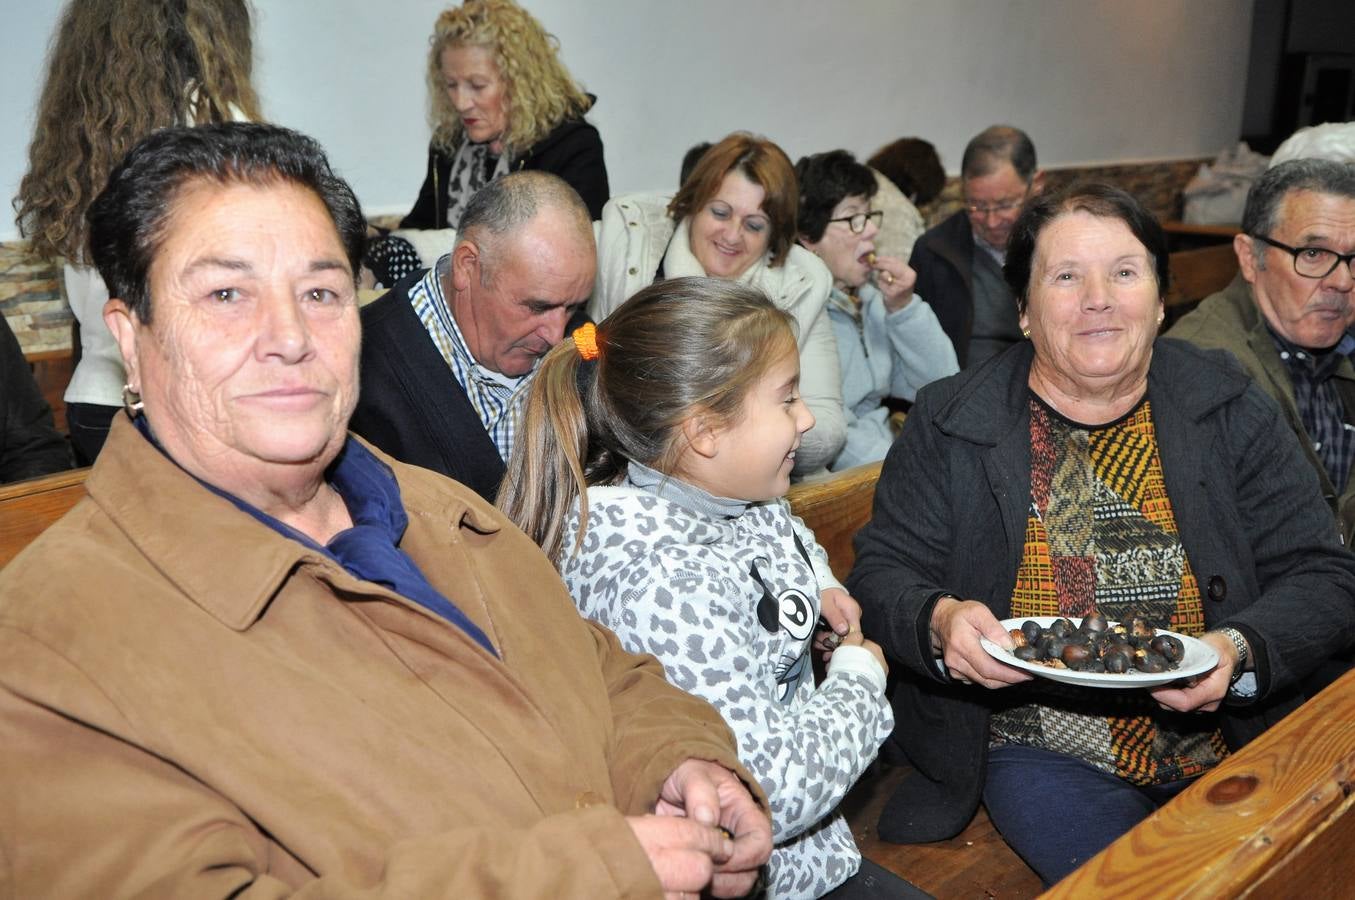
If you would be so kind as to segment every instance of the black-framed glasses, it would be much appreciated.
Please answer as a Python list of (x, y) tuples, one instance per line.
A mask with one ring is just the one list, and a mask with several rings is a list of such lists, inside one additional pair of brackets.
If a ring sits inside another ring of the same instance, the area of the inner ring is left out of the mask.
[(1352, 277), (1355, 277), (1355, 253), (1340, 254), (1332, 250), (1316, 247), (1293, 247), (1261, 235), (1251, 235), (1252, 238), (1292, 255), (1295, 272), (1301, 276), (1316, 279), (1324, 278), (1331, 274), (1340, 263), (1345, 263), (1350, 270)]
[(883, 210), (873, 210), (868, 212), (858, 213), (852, 216), (827, 220), (829, 224), (837, 222), (845, 222), (853, 233), (859, 234), (864, 232), (867, 221), (873, 221), (877, 228), (881, 227), (884, 215)]

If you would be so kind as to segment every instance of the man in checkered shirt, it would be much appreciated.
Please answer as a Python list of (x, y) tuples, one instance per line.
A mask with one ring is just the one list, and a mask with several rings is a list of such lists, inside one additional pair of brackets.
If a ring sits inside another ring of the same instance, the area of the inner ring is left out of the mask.
[(1304, 157), (1276, 165), (1259, 178), (1249, 193), (1240, 232), (1233, 241), (1241, 273), (1227, 289), (1202, 301), (1198, 308), (1182, 318), (1169, 334), (1202, 346), (1227, 349), (1235, 355), (1260, 386), (1276, 400), (1314, 468), (1323, 493), (1336, 514), (1348, 547), (1355, 534), (1355, 379), (1355, 369), (1349, 357), (1355, 341), (1346, 328), (1355, 307), (1355, 164)]
[(483, 186), (468, 202), (453, 249), (430, 268), (406, 277), (362, 311), (361, 395), (350, 428), (401, 461), (432, 469), (464, 483), (492, 503), (513, 445), (517, 416), (541, 357), (582, 321), (596, 271), (596, 252), (590, 216), (578, 194), (559, 177), (539, 172), (516, 172)]

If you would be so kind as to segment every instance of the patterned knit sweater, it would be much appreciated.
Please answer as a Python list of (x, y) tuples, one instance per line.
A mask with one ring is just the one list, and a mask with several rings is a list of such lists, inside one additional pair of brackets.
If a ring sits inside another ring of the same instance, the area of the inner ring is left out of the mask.
[(884, 672), (863, 647), (839, 647), (822, 684), (815, 685), (809, 657), (823, 589), (840, 586), (830, 573), (826, 554), (783, 500), (750, 504), (721, 498), (632, 464), (630, 479), (623, 485), (588, 490), (588, 527), (581, 547), (574, 551), (577, 518), (569, 523), (560, 571), (582, 613), (612, 629), (629, 650), (656, 655), (674, 684), (713, 703), (739, 739), (741, 761), (755, 774), (770, 799), (775, 846), (770, 865), (770, 897), (818, 897), (855, 873), (861, 861), (848, 824), (834, 810), (893, 728), (892, 714), (884, 693)]

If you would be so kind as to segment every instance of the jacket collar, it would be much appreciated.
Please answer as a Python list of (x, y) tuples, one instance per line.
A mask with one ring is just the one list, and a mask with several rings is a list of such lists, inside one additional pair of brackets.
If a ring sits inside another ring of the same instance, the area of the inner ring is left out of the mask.
[[(228, 627), (238, 631), (246, 630), (264, 614), (270, 601), (300, 566), (315, 567), (325, 572), (325, 578), (354, 592), (365, 584), (372, 594), (392, 594), (381, 587), (358, 581), (326, 556), (269, 528), (222, 497), (210, 492), (153, 446), (123, 415), (116, 417), (107, 442), (85, 484), (88, 494), (148, 565), (182, 591), (188, 599)], [(452, 495), (437, 519), (484, 533), (497, 532), (498, 526)], [(421, 493), (397, 477), (405, 497)], [(411, 522), (410, 533), (426, 531), (420, 522)], [(390, 465), (389, 458), (372, 448), (376, 458)]]
[[(995, 446), (1023, 420), (1028, 401), (1028, 375), (1035, 350), (1028, 340), (958, 376), (962, 383), (936, 416), (937, 427), (946, 434), (981, 445)], [(1156, 411), (1163, 404), (1173, 406), (1180, 415), (1197, 422), (1245, 391), (1250, 379), (1221, 354), (1201, 352), (1177, 340), (1158, 338), (1154, 343), (1148, 378), (1148, 396)]]
[(972, 226), (964, 209), (960, 209), (924, 236), (928, 248), (938, 256), (947, 261), (960, 275), (966, 286), (966, 290), (972, 293), (972, 279), (973, 257), (976, 250)]

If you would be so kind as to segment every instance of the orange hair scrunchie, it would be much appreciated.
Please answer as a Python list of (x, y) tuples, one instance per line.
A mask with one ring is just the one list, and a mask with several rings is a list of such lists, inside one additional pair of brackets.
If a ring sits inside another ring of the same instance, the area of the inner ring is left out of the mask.
[(572, 334), (573, 341), (580, 356), (586, 361), (596, 360), (600, 356), (596, 338), (596, 326), (592, 323), (586, 323), (575, 330)]

